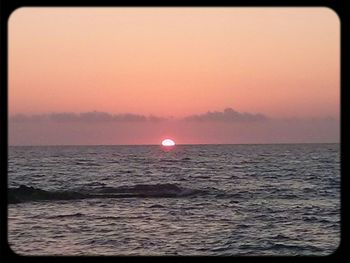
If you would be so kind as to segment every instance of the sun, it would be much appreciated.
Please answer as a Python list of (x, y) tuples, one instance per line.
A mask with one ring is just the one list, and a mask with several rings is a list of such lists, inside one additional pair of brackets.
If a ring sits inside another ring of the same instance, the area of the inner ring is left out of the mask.
[(162, 146), (168, 146), (166, 147), (170, 146), (174, 146), (175, 144), (176, 143), (172, 140), (170, 139), (166, 139), (162, 141)]

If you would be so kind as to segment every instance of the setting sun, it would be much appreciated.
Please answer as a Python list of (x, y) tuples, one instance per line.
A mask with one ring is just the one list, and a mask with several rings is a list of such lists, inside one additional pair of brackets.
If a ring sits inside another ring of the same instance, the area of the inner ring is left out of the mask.
[(162, 141), (162, 146), (174, 146), (175, 144), (176, 143), (172, 140), (170, 139), (166, 139)]

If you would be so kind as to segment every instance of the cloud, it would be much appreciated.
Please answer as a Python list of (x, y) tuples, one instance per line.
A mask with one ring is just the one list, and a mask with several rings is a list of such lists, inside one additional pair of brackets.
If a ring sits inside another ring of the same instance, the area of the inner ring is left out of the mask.
[(168, 119), (152, 115), (148, 116), (137, 114), (130, 113), (118, 114), (112, 114), (105, 112), (100, 112), (94, 111), (92, 112), (75, 113), (67, 112), (58, 113), (42, 114), (32, 115), (18, 114), (11, 116), (9, 120), (12, 122), (37, 122), (42, 121), (65, 122), (85, 122), (89, 123), (102, 122), (142, 122), (146, 121), (153, 122), (158, 122), (163, 121)]
[(47, 115), (31, 115), (19, 114), (15, 114), (17, 115), (10, 116), (9, 121), (12, 122), (31, 122), (35, 121), (35, 122), (39, 121), (43, 121), (48, 119)]
[(11, 123), (40, 122), (54, 122), (58, 123), (67, 122), (94, 123), (133, 122), (143, 122), (156, 123), (166, 121), (203, 122), (237, 123), (245, 123), (270, 121), (291, 122), (293, 123), (310, 122), (314, 123), (327, 121), (328, 122), (337, 122), (337, 119), (331, 117), (319, 118), (308, 118), (302, 119), (298, 118), (278, 119), (272, 119), (261, 113), (257, 113), (239, 112), (231, 108), (227, 108), (222, 111), (209, 111), (206, 113), (195, 115), (190, 115), (182, 119), (178, 119), (171, 117), (163, 117), (152, 115), (146, 115), (130, 113), (117, 114), (113, 114), (105, 112), (94, 111), (78, 113), (66, 112), (30, 115), (22, 114), (18, 114), (10, 116), (9, 120)]
[(186, 121), (211, 121), (230, 122), (242, 122), (259, 121), (263, 121), (269, 119), (264, 115), (259, 113), (257, 114), (248, 113), (244, 112), (243, 113), (236, 111), (231, 108), (227, 108), (222, 112), (216, 111), (212, 111), (214, 112), (208, 111), (207, 113), (196, 115), (192, 115), (185, 118), (183, 119)]
[(209, 112), (204, 114), (187, 116), (187, 120), (168, 117), (164, 118), (152, 115), (126, 114), (113, 114), (102, 112), (95, 112), (73, 113), (66, 112), (36, 115), (28, 115), (20, 114), (12, 116), (8, 125), (9, 137), (9, 145), (75, 145), (79, 144), (83, 145), (132, 144), (159, 144), (164, 135), (175, 139), (178, 144), (199, 144), (246, 143), (297, 143), (340, 142), (340, 123), (338, 119), (329, 117), (309, 118), (284, 118), (278, 119), (257, 114), (247, 113), (240, 113), (231, 109), (227, 109), (220, 112)]

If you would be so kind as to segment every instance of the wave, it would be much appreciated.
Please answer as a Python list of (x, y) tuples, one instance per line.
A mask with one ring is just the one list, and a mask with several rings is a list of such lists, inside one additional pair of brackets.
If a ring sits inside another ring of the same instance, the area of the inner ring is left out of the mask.
[(61, 214), (47, 217), (47, 219), (51, 219), (64, 218), (78, 217), (82, 217), (85, 215), (81, 213), (74, 213), (72, 214)]
[(273, 244), (269, 247), (265, 249), (283, 250), (290, 250), (303, 251), (308, 250), (312, 252), (321, 252), (325, 250), (321, 248), (313, 245), (307, 245), (303, 244), (299, 245), (293, 244), (285, 244), (275, 243), (277, 244)]
[(72, 190), (68, 191), (48, 191), (24, 185), (21, 185), (17, 188), (8, 188), (8, 203), (10, 204), (34, 201), (64, 200), (90, 199), (91, 198), (141, 198), (164, 198), (185, 197), (197, 195), (206, 192), (202, 190), (184, 188), (174, 184), (136, 184), (138, 185), (114, 187), (103, 187), (88, 191), (76, 191)]

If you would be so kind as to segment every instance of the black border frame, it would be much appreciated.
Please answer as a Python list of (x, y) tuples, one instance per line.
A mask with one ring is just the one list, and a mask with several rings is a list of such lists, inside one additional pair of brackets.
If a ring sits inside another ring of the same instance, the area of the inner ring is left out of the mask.
[[(286, 261), (313, 262), (350, 262), (350, 258), (346, 251), (350, 249), (349, 242), (350, 236), (349, 229), (350, 219), (347, 213), (349, 209), (347, 186), (349, 186), (349, 180), (347, 177), (349, 170), (346, 166), (347, 162), (346, 145), (349, 145), (349, 140), (346, 136), (349, 132), (345, 125), (345, 117), (348, 84), (348, 76), (345, 74), (348, 64), (345, 58), (348, 54), (346, 47), (350, 46), (345, 37), (349, 31), (347, 26), (349, 11), (345, 4), (346, 0), (294, 0), (296, 1), (288, 0), (279, 1), (267, 0), (260, 0), (216, 1), (214, 5), (196, 3), (198, 1), (172, 1), (167, 4), (159, 3), (148, 4), (142, 1), (115, 1), (114, 3), (104, 0), (90, 2), (78, 0), (64, 0), (60, 1), (54, 0), (49, 3), (42, 0), (5, 0), (0, 2), (0, 17), (1, 21), (0, 38), (1, 57), (0, 70), (1, 70), (0, 85), (0, 162), (1, 166), (0, 179), (0, 258), (1, 262), (21, 262), (34, 261), (45, 262), (49, 261), (62, 262), (68, 262), (81, 261), (89, 262), (93, 261), (102, 262), (107, 262), (135, 260), (154, 260), (185, 259), (193, 260), (197, 259), (204, 260), (227, 260), (239, 262), (257, 262), (261, 261), (274, 262)], [(331, 9), (338, 15), (340, 22), (341, 43), (340, 50), (341, 54), (340, 69), (340, 118), (340, 125), (341, 129), (340, 138), (341, 168), (341, 229), (340, 244), (337, 250), (330, 255), (325, 256), (253, 256), (212, 257), (196, 256), (180, 257), (176, 256), (172, 257), (167, 256), (151, 257), (97, 256), (64, 256), (60, 257), (50, 256), (21, 256), (16, 254), (11, 250), (7, 241), (7, 181), (8, 133), (7, 124), (8, 126), (7, 87), (8, 82), (7, 75), (8, 56), (7, 52), (8, 48), (8, 26), (7, 28), (8, 19), (13, 11), (18, 8), (23, 6), (28, 7), (131, 7), (135, 6), (142, 7), (156, 6), (179, 7), (205, 6), (220, 7), (327, 7)]]

